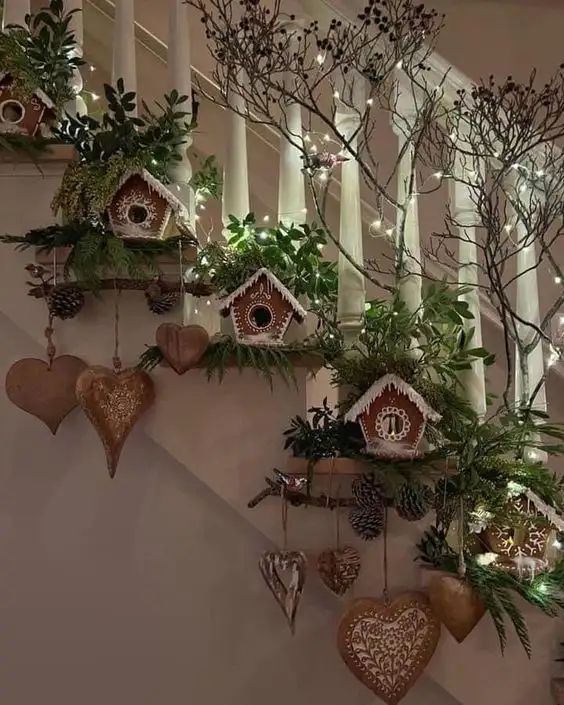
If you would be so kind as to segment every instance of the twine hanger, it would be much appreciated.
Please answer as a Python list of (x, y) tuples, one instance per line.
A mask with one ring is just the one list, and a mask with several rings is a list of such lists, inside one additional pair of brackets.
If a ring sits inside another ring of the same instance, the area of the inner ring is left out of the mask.
[(114, 280), (114, 352), (112, 361), (114, 372), (117, 374), (122, 370), (122, 363), (119, 352), (120, 344), (119, 332), (120, 318), (120, 307), (121, 289), (117, 287), (116, 280)]

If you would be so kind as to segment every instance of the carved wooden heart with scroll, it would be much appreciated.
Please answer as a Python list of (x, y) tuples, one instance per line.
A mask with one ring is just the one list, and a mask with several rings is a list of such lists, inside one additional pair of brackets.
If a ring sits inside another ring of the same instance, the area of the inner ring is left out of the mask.
[(359, 599), (352, 602), (341, 621), (338, 636), (338, 647), (342, 657), (349, 668), (360, 681), (369, 688), (388, 705), (396, 705), (413, 686), (424, 670), (436, 649), (440, 634), (440, 622), (434, 613), (425, 594), (417, 592), (400, 594), (389, 606), (381, 601), (370, 598)]
[[(305, 583), (307, 564), (307, 560), (304, 553), (297, 551), (270, 551), (263, 554), (260, 559), (259, 564), (260, 570), (265, 581), (281, 608), (293, 634), (295, 627), (295, 622), (297, 611)], [(287, 585), (283, 579), (284, 573), (286, 577)]]

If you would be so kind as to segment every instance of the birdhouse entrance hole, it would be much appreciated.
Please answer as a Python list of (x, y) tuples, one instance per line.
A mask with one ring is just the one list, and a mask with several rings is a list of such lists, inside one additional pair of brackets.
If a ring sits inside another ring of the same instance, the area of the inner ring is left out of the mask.
[(269, 307), (265, 305), (255, 305), (249, 312), (249, 321), (254, 328), (261, 330), (268, 328), (271, 324), (273, 319), (273, 314)]
[(13, 100), (5, 100), (0, 106), (0, 115), (3, 122), (15, 125), (21, 122), (23, 119), (25, 112), (23, 105), (17, 101)]
[(388, 441), (396, 441), (404, 439), (408, 435), (411, 425), (409, 418), (405, 410), (394, 407), (384, 407), (377, 416), (375, 424), (376, 431), (379, 437)]
[(128, 219), (133, 223), (139, 225), (144, 223), (147, 219), (149, 215), (147, 208), (145, 206), (138, 204), (134, 204), (129, 207), (128, 212)]

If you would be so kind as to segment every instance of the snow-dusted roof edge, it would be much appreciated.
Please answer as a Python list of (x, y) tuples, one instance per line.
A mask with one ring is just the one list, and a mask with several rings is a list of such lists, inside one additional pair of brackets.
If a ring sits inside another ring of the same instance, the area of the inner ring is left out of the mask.
[(163, 184), (146, 169), (140, 170), (133, 170), (126, 173), (119, 183), (116, 192), (133, 176), (140, 176), (149, 186), (153, 190), (157, 192), (160, 196), (166, 200), (176, 214), (188, 220), (189, 216), (188, 210), (179, 198), (175, 196), (169, 188)]
[(256, 283), (260, 277), (265, 276), (274, 288), (282, 295), (284, 299), (288, 301), (298, 315), (304, 319), (307, 317), (307, 312), (289, 290), (281, 283), (279, 279), (266, 268), (261, 268), (245, 282), (229, 295), (221, 300), (221, 304), (220, 311), (224, 311), (230, 308), (236, 299), (247, 291), (250, 287)]
[(401, 393), (405, 394), (417, 407), (425, 419), (438, 423), (442, 416), (432, 409), (418, 392), (412, 387), (399, 377), (393, 374), (386, 374), (375, 382), (360, 398), (351, 408), (345, 416), (345, 421), (350, 422), (356, 421), (361, 414), (374, 402), (387, 387), (392, 387)]
[[(44, 91), (39, 88), (36, 88), (33, 93), (37, 97), (44, 103), (47, 108), (53, 110), (55, 109), (55, 105), (51, 99), (47, 95)], [(0, 82), (7, 77), (11, 75), (7, 72), (0, 72)], [(11, 79), (15, 80), (12, 76)]]

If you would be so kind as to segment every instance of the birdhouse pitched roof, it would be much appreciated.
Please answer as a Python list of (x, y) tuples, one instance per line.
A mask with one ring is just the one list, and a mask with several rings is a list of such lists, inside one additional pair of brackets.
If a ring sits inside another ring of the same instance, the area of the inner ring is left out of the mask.
[(140, 170), (127, 172), (121, 180), (115, 193), (133, 176), (138, 176), (149, 186), (150, 190), (154, 191), (168, 203), (176, 216), (188, 222), (189, 218), (189, 214), (186, 207), (172, 191), (172, 190), (161, 182), (148, 171), (145, 168)]
[(441, 419), (441, 415), (432, 409), (418, 392), (412, 387), (399, 377), (393, 374), (386, 374), (375, 382), (360, 398), (351, 408), (345, 416), (345, 421), (350, 422), (356, 421), (361, 414), (366, 411), (375, 400), (388, 388), (392, 388), (408, 397), (413, 404), (415, 404), (425, 419), (431, 421), (436, 422)]
[[(55, 105), (45, 92), (39, 88), (36, 88), (33, 92), (34, 95), (41, 100), (46, 107), (51, 110), (55, 110)], [(12, 75), (5, 72), (4, 73), (0, 72), (0, 84), (6, 79), (11, 79), (12, 82), (16, 82), (16, 80)]]
[(302, 319), (306, 318), (307, 312), (289, 290), (281, 283), (279, 279), (266, 268), (261, 268), (245, 282), (229, 295), (221, 300), (221, 312), (227, 311), (233, 305), (235, 301), (264, 276), (273, 288), (277, 290), (281, 295), (292, 307), (296, 316)]

